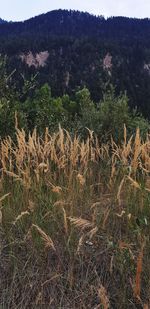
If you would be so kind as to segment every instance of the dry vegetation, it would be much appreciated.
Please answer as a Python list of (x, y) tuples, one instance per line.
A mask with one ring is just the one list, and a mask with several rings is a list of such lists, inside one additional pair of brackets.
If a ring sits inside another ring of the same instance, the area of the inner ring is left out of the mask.
[(0, 178), (0, 275), (0, 308), (31, 308), (44, 305), (48, 308), (87, 308), (92, 309), (107, 308), (149, 308), (150, 304), (150, 235), (150, 138), (148, 134), (145, 141), (141, 141), (139, 129), (131, 138), (127, 139), (126, 127), (124, 130), (124, 141), (118, 145), (111, 139), (109, 143), (101, 145), (93, 132), (89, 131), (87, 141), (80, 140), (79, 136), (72, 136), (66, 131), (59, 128), (58, 133), (50, 135), (47, 129), (42, 140), (35, 131), (27, 137), (23, 130), (17, 130), (15, 142), (9, 137), (1, 141), (0, 152), (1, 173)]

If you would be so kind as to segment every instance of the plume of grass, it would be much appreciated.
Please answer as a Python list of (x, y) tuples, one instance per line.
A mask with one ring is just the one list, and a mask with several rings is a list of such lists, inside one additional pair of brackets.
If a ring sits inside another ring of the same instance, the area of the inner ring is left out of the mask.
[(29, 216), (30, 214), (30, 212), (28, 211), (23, 211), (22, 213), (21, 211), (21, 215), (20, 213), (12, 223), (14, 225), (16, 225), (16, 223), (26, 216)]
[(79, 240), (77, 248), (76, 254), (80, 254), (81, 249), (84, 243), (85, 235), (82, 235)]
[(56, 251), (56, 249), (54, 245), (53, 241), (50, 236), (45, 233), (38, 225), (32, 224), (32, 228), (34, 228), (39, 233), (45, 244), (46, 249), (47, 248), (50, 248), (54, 251)]
[(81, 218), (69, 217), (68, 218), (69, 220), (73, 226), (82, 230), (93, 227), (93, 223), (87, 220)]
[(10, 192), (4, 195), (0, 198), (0, 203), (7, 197), (11, 194)]
[(97, 226), (95, 227), (89, 231), (87, 235), (89, 236), (90, 240), (96, 235), (98, 231), (98, 227)]
[(0, 225), (2, 224), (3, 214), (2, 216), (2, 211), (0, 209)]
[(133, 187), (140, 190), (141, 188), (138, 182), (130, 177), (131, 176), (127, 176), (127, 178), (130, 182)]
[(98, 290), (98, 295), (100, 302), (100, 303), (103, 307), (105, 309), (109, 309), (110, 307), (110, 303), (108, 295), (105, 287), (101, 284), (99, 289)]
[(65, 233), (68, 234), (68, 225), (66, 212), (63, 206), (62, 208), (64, 221), (64, 225)]
[(81, 186), (83, 186), (85, 183), (85, 178), (80, 174), (77, 175), (77, 179), (78, 179)]
[(104, 229), (107, 221), (110, 213), (110, 209), (108, 208), (107, 208), (104, 214), (104, 220), (103, 218), (102, 228)]
[(123, 177), (120, 183), (117, 194), (117, 198), (119, 206), (121, 206), (121, 192), (125, 181), (125, 177)]
[(136, 133), (134, 144), (134, 153), (133, 157), (132, 166), (134, 173), (136, 173), (138, 167), (139, 161), (139, 156), (141, 152), (141, 143), (140, 132), (139, 128), (137, 128)]
[(141, 278), (142, 272), (143, 256), (144, 248), (144, 244), (143, 244), (140, 251), (137, 259), (136, 274), (135, 280), (134, 295), (136, 299), (141, 301), (141, 297), (140, 299), (141, 293)]

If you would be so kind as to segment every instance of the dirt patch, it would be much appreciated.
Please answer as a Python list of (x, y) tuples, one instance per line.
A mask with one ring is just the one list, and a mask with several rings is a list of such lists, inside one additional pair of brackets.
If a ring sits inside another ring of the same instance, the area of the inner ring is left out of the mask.
[(24, 61), (29, 67), (34, 66), (35, 68), (44, 67), (46, 64), (47, 60), (49, 56), (49, 52), (48, 51), (44, 51), (39, 53), (36, 53), (35, 55), (30, 51), (26, 54), (21, 54), (20, 57), (23, 63)]

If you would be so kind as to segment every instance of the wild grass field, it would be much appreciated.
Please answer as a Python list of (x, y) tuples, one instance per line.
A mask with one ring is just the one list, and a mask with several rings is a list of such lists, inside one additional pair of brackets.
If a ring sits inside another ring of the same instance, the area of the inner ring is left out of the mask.
[(142, 140), (139, 129), (128, 139), (127, 128), (124, 126), (124, 140), (117, 144), (111, 138), (106, 144), (101, 144), (95, 134), (89, 130), (87, 139), (83, 140), (77, 135), (72, 135), (67, 131), (59, 127), (59, 131), (51, 135), (46, 128), (44, 137), (40, 138), (35, 129), (32, 134), (26, 135), (23, 130), (16, 129), (16, 141), (8, 137), (2, 140), (0, 146), (0, 308), (22, 309), (31, 308), (97, 309), (101, 308), (105, 309), (150, 308), (150, 135)]

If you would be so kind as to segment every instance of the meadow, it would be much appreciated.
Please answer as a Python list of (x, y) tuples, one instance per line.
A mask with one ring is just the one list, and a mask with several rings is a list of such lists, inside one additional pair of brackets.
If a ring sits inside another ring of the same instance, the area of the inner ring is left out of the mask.
[(50, 134), (47, 128), (42, 139), (35, 130), (27, 135), (24, 130), (16, 129), (16, 136), (15, 140), (8, 136), (1, 140), (0, 149), (0, 287), (0, 308), (45, 308), (73, 308), (114, 309), (139, 308), (148, 309), (150, 305), (150, 175), (150, 138), (149, 134), (142, 140), (138, 127), (132, 136), (128, 138), (127, 130), (124, 125), (124, 139), (116, 144), (111, 136), (107, 143), (101, 143), (94, 132), (87, 129), (87, 138), (83, 139), (77, 134), (72, 134), (60, 127), (58, 132)]

